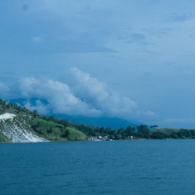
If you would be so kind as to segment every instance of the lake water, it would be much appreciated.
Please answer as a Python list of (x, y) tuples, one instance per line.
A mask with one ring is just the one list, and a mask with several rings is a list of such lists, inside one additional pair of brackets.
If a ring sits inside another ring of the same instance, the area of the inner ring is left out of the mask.
[(124, 141), (102, 142), (79, 142), (57, 143), (18, 144), (0, 144), (0, 195), (73, 195), (71, 194), (96, 195), (102, 194), (109, 195), (134, 195), (157, 194), (174, 195), (195, 194), (195, 140), (164, 140), (160, 141), (146, 140), (139, 140), (137, 141)]

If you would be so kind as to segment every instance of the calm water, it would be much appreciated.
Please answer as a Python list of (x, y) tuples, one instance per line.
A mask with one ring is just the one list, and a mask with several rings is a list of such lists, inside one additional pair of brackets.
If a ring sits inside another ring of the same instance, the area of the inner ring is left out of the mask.
[(0, 195), (29, 195), (33, 194), (38, 195), (63, 195), (80, 194), (88, 195), (105, 194), (119, 195), (130, 194), (134, 195), (157, 194), (183, 194), (195, 194), (195, 140), (165, 140), (163, 141), (140, 141), (86, 142), (58, 143), (26, 144), (0, 144)]

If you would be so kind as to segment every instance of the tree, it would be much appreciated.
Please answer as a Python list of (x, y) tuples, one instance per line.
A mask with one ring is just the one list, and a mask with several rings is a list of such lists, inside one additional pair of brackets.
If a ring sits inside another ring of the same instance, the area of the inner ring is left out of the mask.
[(136, 134), (135, 129), (136, 128), (134, 128), (130, 126), (129, 126), (126, 128), (126, 132), (127, 136), (135, 136), (135, 132)]
[(153, 139), (163, 139), (167, 138), (167, 136), (164, 132), (156, 131), (154, 132), (152, 132), (151, 137)]
[(35, 119), (38, 115), (38, 114), (37, 110), (34, 110), (32, 114)]
[(155, 129), (158, 128), (158, 125), (151, 125), (150, 127), (151, 129)]
[(150, 137), (150, 132), (149, 128), (145, 125), (139, 125), (141, 126), (137, 126), (138, 131), (137, 135), (139, 136), (137, 137), (148, 138)]

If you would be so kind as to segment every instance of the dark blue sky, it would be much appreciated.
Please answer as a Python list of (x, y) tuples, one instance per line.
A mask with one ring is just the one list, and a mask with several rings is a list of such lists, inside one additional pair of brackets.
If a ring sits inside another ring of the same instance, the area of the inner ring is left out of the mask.
[[(0, 89), (2, 98), (33, 97), (46, 99), (50, 104), (46, 106), (38, 101), (36, 107), (42, 113), (52, 112), (70, 114), (78, 114), (86, 116), (113, 116), (146, 122), (152, 124), (156, 123), (164, 127), (195, 127), (195, 92), (194, 88), (195, 78), (195, 16), (194, 11), (195, 1), (191, 0), (182, 1), (176, 0), (92, 0), (75, 0), (71, 1), (63, 0), (8, 0), (0, 2), (0, 44)], [(30, 102), (25, 105), (31, 108)]]

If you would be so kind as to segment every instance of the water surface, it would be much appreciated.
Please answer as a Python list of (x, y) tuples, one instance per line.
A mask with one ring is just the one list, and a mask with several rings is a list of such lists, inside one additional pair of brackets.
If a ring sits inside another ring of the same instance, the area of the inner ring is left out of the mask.
[(57, 143), (18, 144), (0, 144), (0, 194), (3, 195), (61, 195), (82, 194), (87, 195), (110, 194), (114, 195), (127, 194), (139, 195), (152, 194), (195, 194), (194, 182), (195, 180), (195, 140), (161, 140), (163, 141), (148, 140), (140, 141), (124, 141), (102, 142), (79, 142)]

